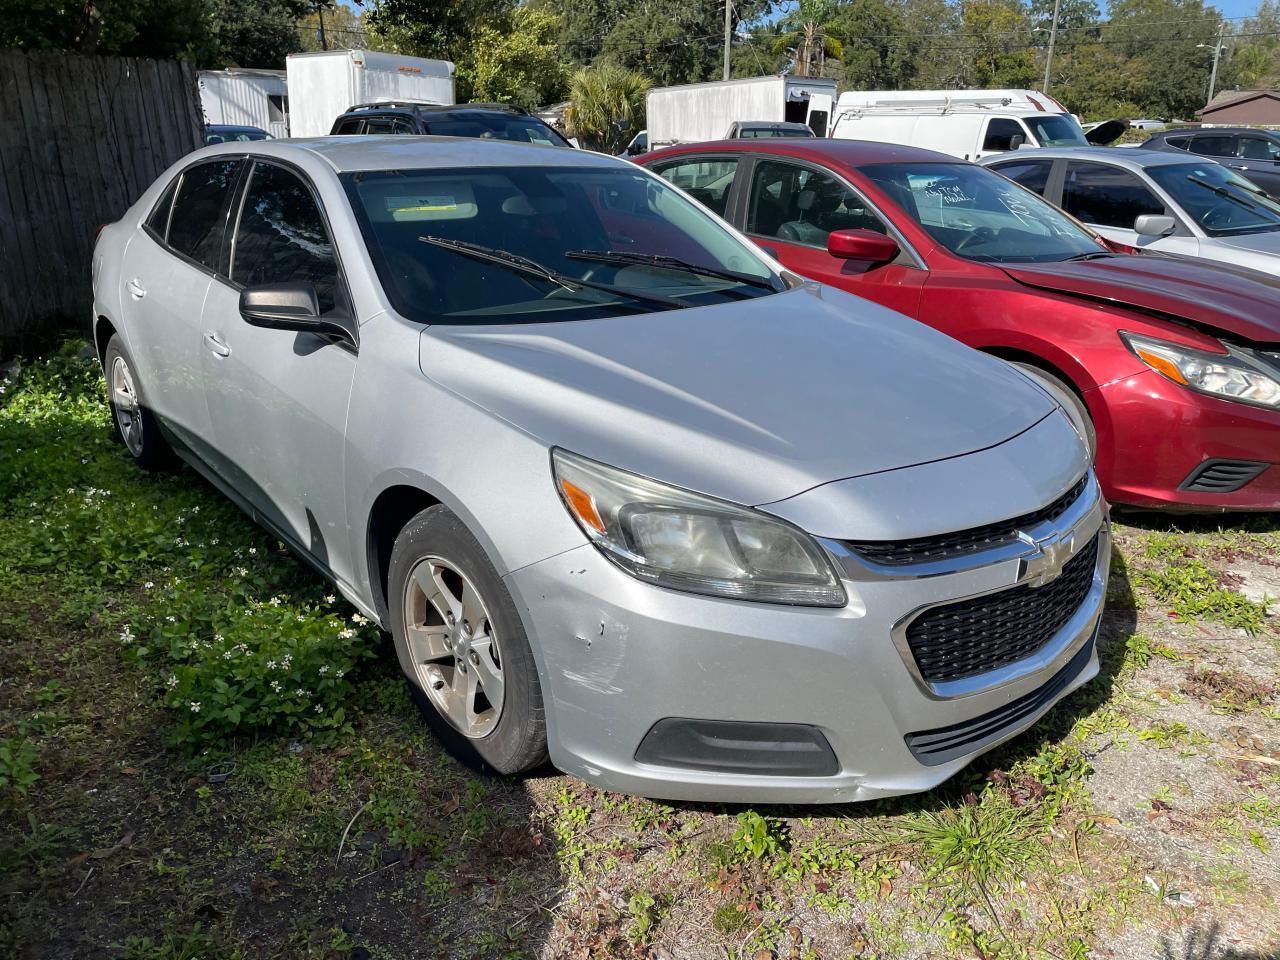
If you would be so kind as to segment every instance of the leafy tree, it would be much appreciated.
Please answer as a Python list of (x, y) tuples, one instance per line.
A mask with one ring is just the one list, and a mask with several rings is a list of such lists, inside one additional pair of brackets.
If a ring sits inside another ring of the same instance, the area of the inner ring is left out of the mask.
[(157, 58), (173, 58), (201, 47), (206, 41), (207, 25), (202, 0), (116, 0), (109, 2), (50, 0), (29, 0), (21, 3), (9, 0), (0, 4), (0, 47), (53, 50), (71, 50), (84, 53), (119, 54)]
[(208, 51), (201, 59), (205, 65), (251, 67), (283, 69), (286, 55), (304, 49), (297, 23), (312, 5), (305, 0), (209, 0), (206, 5), (209, 12)]
[(411, 55), (450, 60), (457, 63), (469, 60), (476, 34), (487, 27), (505, 28), (516, 5), (516, 0), (369, 0), (370, 7), (363, 20), (373, 43), (380, 48)]
[(826, 33), (841, 44), (840, 69), (834, 73), (844, 89), (896, 89), (910, 86), (916, 75), (916, 62), (925, 41), (908, 27), (899, 7), (884, 0), (851, 0), (840, 5), (825, 26)]
[(1110, 18), (1101, 31), (1101, 40), (1115, 47), (1117, 53), (1126, 59), (1127, 98), (1141, 104), (1145, 111), (1166, 118), (1190, 118), (1205, 102), (1208, 82), (1220, 21), (1217, 11), (1205, 7), (1203, 0), (1112, 0), (1109, 9)]
[(567, 83), (567, 74), (555, 42), (560, 27), (559, 18), (549, 11), (521, 6), (513, 10), (509, 29), (505, 31), (486, 25), (476, 32), (473, 58), (459, 69), (459, 86), (466, 89), (468, 98), (477, 101), (511, 103), (531, 109), (563, 99)]
[[(332, 0), (322, 0), (322, 2), (308, 4), (311, 9), (298, 24), (302, 51), (313, 52), (325, 49), (325, 42), (328, 49), (358, 49), (368, 46), (368, 36), (361, 18), (352, 8)], [(323, 43), (321, 32), (321, 10), (324, 24)]]
[(616, 155), (644, 125), (646, 96), (651, 84), (646, 77), (606, 60), (593, 67), (583, 69), (574, 74), (570, 84), (570, 106), (567, 117), (570, 130), (585, 148)]

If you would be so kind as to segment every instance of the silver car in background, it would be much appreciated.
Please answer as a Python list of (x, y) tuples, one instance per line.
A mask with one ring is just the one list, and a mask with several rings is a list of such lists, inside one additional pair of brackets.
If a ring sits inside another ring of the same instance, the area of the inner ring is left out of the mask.
[(1136, 248), (1221, 261), (1276, 275), (1280, 273), (1280, 203), (1251, 181), (1209, 157), (1124, 148), (1098, 147), (1023, 150), (985, 159), (979, 162), (1036, 192), (1109, 239)]
[(178, 454), (336, 583), (344, 596), (391, 633), (399, 660), (428, 721), (458, 755), (507, 774), (545, 762), (606, 788), (664, 798), (819, 802), (858, 800), (927, 789), (1027, 726), (1098, 670), (1095, 646), (1111, 551), (1106, 511), (1081, 441), (1056, 403), (1014, 369), (894, 312), (791, 275), (677, 189), (627, 162), (592, 154), (475, 140), (371, 137), (219, 145), (185, 157), (100, 236), (94, 256), (95, 328), (116, 424), (130, 455), (151, 468)]

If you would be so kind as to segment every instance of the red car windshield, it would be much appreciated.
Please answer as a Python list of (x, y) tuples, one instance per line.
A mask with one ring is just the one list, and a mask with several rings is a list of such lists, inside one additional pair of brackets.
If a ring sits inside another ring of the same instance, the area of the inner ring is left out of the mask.
[(1006, 263), (1057, 262), (1100, 252), (1100, 242), (1071, 218), (1036, 195), (985, 168), (963, 163), (872, 164), (858, 169), (896, 203), (936, 241), (954, 254), (980, 262)]

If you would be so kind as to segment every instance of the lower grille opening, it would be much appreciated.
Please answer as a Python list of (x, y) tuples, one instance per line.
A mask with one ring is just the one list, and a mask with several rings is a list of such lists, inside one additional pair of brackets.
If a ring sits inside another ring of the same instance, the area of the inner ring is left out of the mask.
[(1220, 493), (1234, 492), (1242, 488), (1266, 470), (1271, 464), (1264, 462), (1222, 459), (1210, 459), (1197, 466), (1180, 485), (1179, 489), (1186, 491)]
[(1058, 578), (1040, 587), (1017, 586), (991, 594), (939, 606), (926, 611), (908, 625), (905, 636), (922, 678), (928, 682), (946, 682), (978, 675), (1015, 662), (1034, 653), (1064, 627), (1085, 600), (1092, 585), (1098, 550), (1097, 535), (1064, 565)]
[(831, 776), (839, 772), (839, 764), (827, 739), (817, 727), (804, 724), (702, 720), (682, 718), (665, 718), (657, 722), (645, 736), (635, 755), (637, 762), (696, 770), (764, 776)]
[(959, 723), (934, 729), (907, 734), (904, 739), (909, 750), (920, 763), (927, 766), (939, 765), (976, 752), (1001, 737), (1012, 727), (1032, 716), (1052, 702), (1088, 664), (1098, 632), (1095, 627), (1094, 634), (1063, 668), (1041, 687), (981, 716)]

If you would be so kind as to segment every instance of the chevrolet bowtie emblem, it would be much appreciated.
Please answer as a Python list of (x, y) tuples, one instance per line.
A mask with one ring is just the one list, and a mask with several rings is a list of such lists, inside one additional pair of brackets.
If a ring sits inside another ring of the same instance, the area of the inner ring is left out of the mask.
[(1060, 576), (1064, 565), (1074, 553), (1074, 533), (1057, 534), (1038, 540), (1023, 532), (1018, 532), (1019, 539), (1035, 550), (1019, 558), (1018, 583), (1034, 587), (1039, 587), (1051, 582)]

